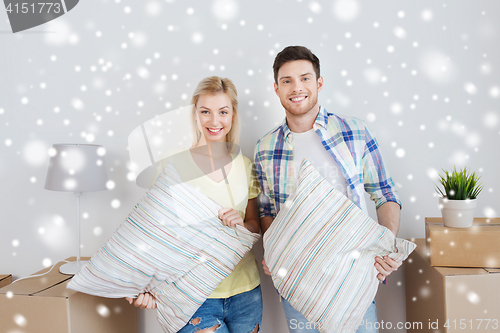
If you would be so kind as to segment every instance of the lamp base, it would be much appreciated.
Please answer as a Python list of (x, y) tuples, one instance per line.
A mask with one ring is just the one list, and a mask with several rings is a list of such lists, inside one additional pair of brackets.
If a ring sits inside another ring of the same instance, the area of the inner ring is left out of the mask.
[(59, 267), (59, 272), (66, 275), (73, 275), (79, 272), (82, 267), (87, 264), (87, 261), (76, 261), (74, 262), (70, 262), (63, 265)]

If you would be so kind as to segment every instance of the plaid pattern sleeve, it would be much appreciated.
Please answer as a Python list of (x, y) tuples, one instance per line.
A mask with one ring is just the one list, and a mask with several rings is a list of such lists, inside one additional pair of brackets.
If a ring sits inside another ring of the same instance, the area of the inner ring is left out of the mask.
[(272, 159), (272, 150), (269, 149), (269, 145), (266, 146), (262, 139), (257, 144), (255, 151), (255, 173), (258, 181), (260, 185), (261, 190), (258, 197), (259, 205), (259, 214), (261, 218), (264, 217), (269, 216), (274, 218), (276, 216), (276, 212), (274, 202), (274, 198), (273, 194), (271, 190), (272, 184), (265, 171), (267, 169), (266, 167)]
[(370, 199), (375, 202), (377, 208), (388, 201), (398, 203), (401, 207), (401, 203), (397, 194), (397, 191), (391, 177), (389, 176), (383, 161), (377, 141), (368, 128), (365, 126), (364, 130), (365, 136), (365, 148), (362, 159), (363, 171), (363, 180), (365, 191), (370, 194)]

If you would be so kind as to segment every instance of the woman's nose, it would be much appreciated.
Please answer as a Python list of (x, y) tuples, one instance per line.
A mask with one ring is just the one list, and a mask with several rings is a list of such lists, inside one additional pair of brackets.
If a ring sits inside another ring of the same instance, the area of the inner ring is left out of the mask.
[(213, 125), (218, 124), (219, 121), (218, 116), (217, 114), (211, 114), (209, 121), (211, 125), (212, 123)]

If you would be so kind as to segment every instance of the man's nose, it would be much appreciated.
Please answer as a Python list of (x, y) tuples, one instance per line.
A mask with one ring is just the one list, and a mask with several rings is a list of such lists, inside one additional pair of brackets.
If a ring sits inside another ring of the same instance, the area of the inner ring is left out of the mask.
[(301, 80), (297, 80), (299, 81), (294, 81), (293, 86), (293, 91), (295, 92), (299, 92), (303, 91), (303, 84)]

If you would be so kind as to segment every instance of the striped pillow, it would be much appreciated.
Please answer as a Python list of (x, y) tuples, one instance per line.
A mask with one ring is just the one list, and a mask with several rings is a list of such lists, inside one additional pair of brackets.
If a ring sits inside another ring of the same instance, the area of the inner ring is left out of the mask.
[(271, 271), (273, 283), (281, 295), (288, 301), (322, 332), (354, 332), (361, 322), (365, 312), (374, 298), (379, 284), (376, 276), (378, 272), (374, 266), (376, 256), (388, 256), (398, 261), (405, 260), (417, 245), (405, 240), (396, 238), (393, 233), (373, 220), (346, 197), (326, 181), (306, 159), (301, 166), (294, 191), (287, 200), (263, 238), (265, 253), (265, 260)]
[(165, 332), (176, 332), (182, 328), (222, 280), (229, 275), (240, 260), (260, 237), (239, 226), (233, 228), (224, 226), (218, 217), (218, 212), (222, 207), (189, 185), (182, 182), (173, 166), (168, 164), (150, 189), (112, 236), (71, 281), (68, 288), (88, 294), (110, 298), (135, 297), (140, 293), (149, 291), (157, 298), (158, 318)]

